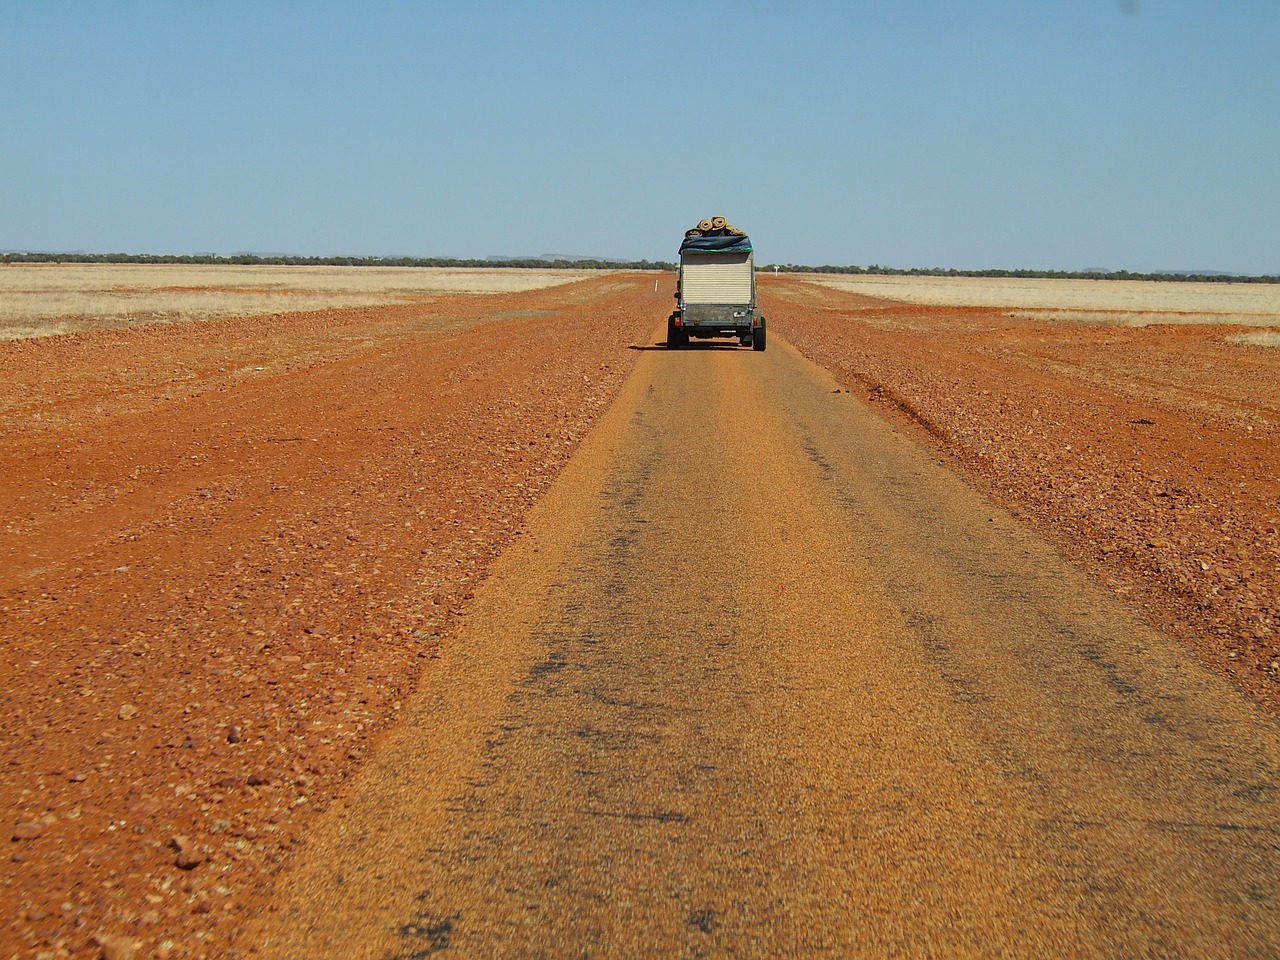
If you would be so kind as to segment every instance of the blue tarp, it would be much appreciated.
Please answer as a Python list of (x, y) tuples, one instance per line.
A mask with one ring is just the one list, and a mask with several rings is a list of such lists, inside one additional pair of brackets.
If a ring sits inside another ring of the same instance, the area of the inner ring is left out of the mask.
[(741, 236), (724, 235), (722, 236), (701, 236), (685, 237), (679, 251), (682, 255), (686, 252), (723, 253), (747, 253), (753, 250), (749, 237)]

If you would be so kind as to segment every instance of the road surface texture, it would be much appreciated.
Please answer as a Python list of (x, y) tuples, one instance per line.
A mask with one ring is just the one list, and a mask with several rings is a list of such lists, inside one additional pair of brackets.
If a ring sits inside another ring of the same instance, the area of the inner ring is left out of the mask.
[(1280, 743), (1275, 722), (1011, 517), (902, 437), (779, 337), (765, 354), (716, 348), (645, 352), (619, 397), (492, 571), (428, 683), (341, 802), (317, 824), (271, 911), (239, 943), (263, 957), (369, 957), (891, 956), (1259, 957), (1280, 955)]

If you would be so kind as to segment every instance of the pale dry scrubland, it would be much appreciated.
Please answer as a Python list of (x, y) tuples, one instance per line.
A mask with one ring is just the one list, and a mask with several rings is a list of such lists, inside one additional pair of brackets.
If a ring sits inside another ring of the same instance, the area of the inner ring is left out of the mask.
[(240, 317), (409, 302), (441, 294), (514, 293), (570, 283), (609, 272), (597, 270), (494, 268), (454, 268), (234, 265), (102, 264), (10, 264), (0, 267), (0, 341), (146, 323)]
[(1008, 308), (1010, 316), (1026, 319), (1137, 327), (1158, 324), (1191, 324), (1214, 323), (1278, 328), (1276, 333), (1241, 334), (1231, 340), (1273, 346), (1280, 342), (1280, 285), (1255, 283), (1209, 283), (1018, 278), (873, 276), (822, 274), (797, 276), (814, 283), (875, 298), (925, 305)]

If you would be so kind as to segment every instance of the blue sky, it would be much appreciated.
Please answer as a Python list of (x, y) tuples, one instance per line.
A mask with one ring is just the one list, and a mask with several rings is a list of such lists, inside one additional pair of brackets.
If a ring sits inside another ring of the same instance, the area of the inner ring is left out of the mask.
[(480, 257), (556, 253), (671, 260), (685, 227), (717, 213), (750, 231), (761, 262), (977, 268), (1210, 269), (1280, 274), (1280, 3), (1275, 0), (882, 0), (725, 0), (621, 4), (547, 1), (536, 3), (0, 2), (0, 249), (150, 253), (239, 252)]

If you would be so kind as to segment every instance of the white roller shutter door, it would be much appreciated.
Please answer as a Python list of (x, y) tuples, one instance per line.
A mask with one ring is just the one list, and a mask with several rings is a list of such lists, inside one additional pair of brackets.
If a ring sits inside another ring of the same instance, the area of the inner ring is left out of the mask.
[(752, 301), (752, 253), (707, 254), (690, 252), (683, 255), (682, 298), (685, 303), (700, 304), (746, 304)]

